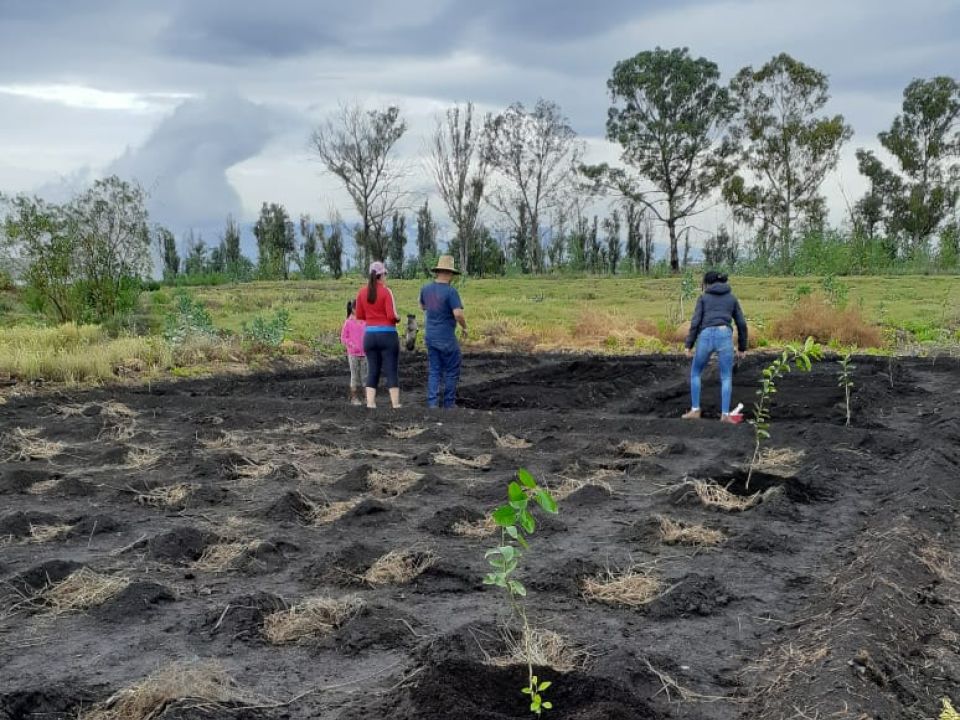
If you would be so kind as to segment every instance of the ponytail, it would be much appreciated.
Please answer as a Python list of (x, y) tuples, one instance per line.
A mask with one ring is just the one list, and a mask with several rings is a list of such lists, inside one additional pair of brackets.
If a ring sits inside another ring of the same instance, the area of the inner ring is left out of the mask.
[(377, 298), (377, 287), (379, 275), (375, 271), (370, 273), (367, 288), (367, 302), (371, 304), (375, 303)]

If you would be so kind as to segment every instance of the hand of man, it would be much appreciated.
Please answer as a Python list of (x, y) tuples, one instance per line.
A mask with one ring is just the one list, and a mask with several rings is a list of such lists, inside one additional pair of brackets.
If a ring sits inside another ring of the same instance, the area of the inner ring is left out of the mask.
[(737, 350), (736, 352), (736, 356), (737, 360), (741, 360), (745, 358), (746, 352), (744, 351)]
[(693, 355), (693, 349), (691, 348), (686, 348), (685, 350), (685, 354), (687, 358), (691, 358)]

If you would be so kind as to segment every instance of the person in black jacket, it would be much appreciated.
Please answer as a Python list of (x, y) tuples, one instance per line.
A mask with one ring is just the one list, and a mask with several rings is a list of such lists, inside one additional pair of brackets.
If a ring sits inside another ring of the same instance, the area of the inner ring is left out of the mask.
[(731, 402), (734, 355), (732, 323), (736, 322), (738, 333), (738, 343), (737, 358), (742, 358), (747, 348), (747, 324), (738, 300), (731, 291), (727, 275), (714, 271), (705, 273), (702, 284), (703, 292), (697, 302), (685, 344), (687, 357), (693, 357), (691, 373), (691, 409), (683, 415), (683, 419), (700, 419), (701, 375), (713, 352), (718, 354), (721, 379), (721, 422), (733, 423), (729, 415)]

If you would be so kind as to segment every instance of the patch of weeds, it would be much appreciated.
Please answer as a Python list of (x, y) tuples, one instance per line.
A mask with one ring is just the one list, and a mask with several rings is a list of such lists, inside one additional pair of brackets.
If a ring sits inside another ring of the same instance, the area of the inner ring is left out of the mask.
[(191, 337), (202, 336), (214, 336), (216, 332), (212, 319), (202, 302), (195, 300), (185, 291), (181, 290), (175, 295), (174, 309), (165, 316), (163, 337), (173, 345), (181, 345)]
[(257, 346), (275, 349), (280, 347), (291, 329), (290, 314), (286, 309), (281, 308), (270, 318), (260, 315), (255, 316), (251, 322), (243, 325), (243, 335), (248, 341)]

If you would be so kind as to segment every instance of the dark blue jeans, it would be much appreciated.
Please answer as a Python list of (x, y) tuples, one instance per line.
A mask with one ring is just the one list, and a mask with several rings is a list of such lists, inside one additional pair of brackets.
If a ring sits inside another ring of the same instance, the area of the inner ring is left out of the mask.
[(459, 381), (461, 366), (461, 351), (458, 344), (435, 346), (428, 343), (427, 347), (429, 360), (427, 398), (428, 407), (434, 408), (438, 407), (440, 392), (441, 379), (444, 385), (443, 407), (450, 408), (455, 407), (457, 386)]
[(398, 372), (399, 348), (399, 339), (396, 331), (388, 332), (368, 332), (364, 334), (363, 344), (368, 366), (368, 373), (366, 381), (366, 388), (377, 388), (382, 371), (386, 378), (387, 389), (399, 387)]
[(718, 356), (721, 381), (721, 413), (729, 414), (732, 394), (732, 378), (734, 359), (734, 352), (732, 334), (732, 328), (725, 326), (715, 326), (703, 329), (697, 339), (691, 374), (691, 390), (692, 408), (700, 408), (701, 382), (701, 375), (713, 353), (716, 352)]

